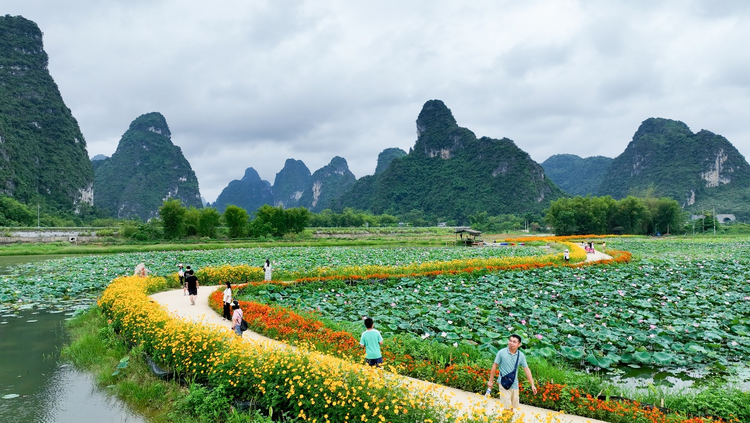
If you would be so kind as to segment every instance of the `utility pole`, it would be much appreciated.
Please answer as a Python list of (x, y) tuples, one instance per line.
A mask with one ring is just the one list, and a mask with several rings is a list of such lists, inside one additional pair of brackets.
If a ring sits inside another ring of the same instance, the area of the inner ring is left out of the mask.
[(716, 234), (716, 220), (715, 205), (713, 208), (713, 217), (714, 237)]

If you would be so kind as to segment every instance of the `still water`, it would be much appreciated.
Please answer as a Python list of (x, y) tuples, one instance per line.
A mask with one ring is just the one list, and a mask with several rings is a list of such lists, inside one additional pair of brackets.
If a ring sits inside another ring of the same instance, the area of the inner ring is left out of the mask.
[[(84, 307), (83, 303), (67, 302), (53, 305), (38, 304), (18, 310), (0, 306), (0, 422), (40, 422), (47, 423), (116, 422), (139, 423), (145, 421), (142, 417), (127, 409), (125, 405), (106, 392), (106, 388), (98, 388), (91, 376), (60, 361), (60, 351), (65, 341), (64, 321), (73, 315), (73, 309)], [(61, 257), (0, 257), (0, 274), (10, 265)]]

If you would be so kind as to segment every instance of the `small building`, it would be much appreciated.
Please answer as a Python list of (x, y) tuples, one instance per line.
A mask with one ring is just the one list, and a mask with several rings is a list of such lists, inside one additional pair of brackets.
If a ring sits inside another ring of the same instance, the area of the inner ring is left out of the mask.
[(473, 230), (468, 228), (456, 228), (455, 232), (456, 236), (456, 245), (477, 246), (484, 245), (484, 242), (480, 238), (482, 231)]

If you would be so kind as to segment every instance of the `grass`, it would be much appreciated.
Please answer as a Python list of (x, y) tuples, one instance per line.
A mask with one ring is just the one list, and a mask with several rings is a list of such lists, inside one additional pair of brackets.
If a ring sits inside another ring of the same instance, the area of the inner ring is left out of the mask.
[(441, 238), (424, 238), (414, 239), (392, 238), (319, 238), (321, 239), (298, 240), (253, 241), (198, 242), (190, 243), (183, 241), (172, 243), (134, 243), (115, 245), (96, 244), (76, 245), (65, 243), (55, 243), (13, 244), (0, 247), (0, 256), (37, 255), (64, 255), (105, 254), (162, 251), (208, 250), (221, 249), (267, 247), (272, 246), (298, 247), (317, 246), (315, 247), (337, 246), (443, 246), (447, 241)]
[[(263, 410), (252, 410), (242, 413), (234, 411), (219, 390), (192, 384), (189, 388), (173, 382), (162, 381), (153, 375), (138, 348), (130, 349), (121, 342), (97, 306), (72, 320), (66, 325), (71, 339), (70, 344), (65, 346), (62, 352), (62, 358), (93, 375), (98, 385), (106, 388), (111, 393), (127, 404), (129, 408), (154, 423), (170, 422), (185, 423), (226, 422), (244, 422), (259, 423), (275, 421), (291, 422), (295, 421), (283, 416), (272, 419)], [(130, 358), (128, 366), (120, 371), (119, 375), (113, 375), (121, 359), (126, 356)]]

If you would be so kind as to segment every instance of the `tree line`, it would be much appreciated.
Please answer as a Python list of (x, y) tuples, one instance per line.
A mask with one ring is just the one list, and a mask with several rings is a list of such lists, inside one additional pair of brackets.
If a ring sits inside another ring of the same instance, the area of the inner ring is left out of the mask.
[(250, 237), (254, 238), (271, 237), (281, 237), (289, 233), (299, 233), (303, 231), (307, 224), (311, 214), (305, 207), (286, 209), (264, 205), (254, 212), (254, 217), (252, 221), (247, 211), (240, 207), (232, 205), (227, 206), (223, 213), (212, 207), (198, 209), (194, 207), (185, 208), (178, 199), (165, 200), (159, 210), (164, 239), (176, 239), (193, 236), (216, 238), (218, 229), (222, 224), (227, 228), (226, 236), (231, 239)]
[(561, 198), (551, 203), (545, 214), (545, 219), (556, 235), (613, 234), (634, 234), (639, 235), (665, 233), (681, 233), (685, 231), (686, 214), (675, 200), (668, 198), (638, 198), (630, 196), (620, 200), (616, 200), (609, 196), (599, 197), (585, 197), (578, 196), (569, 198)]

